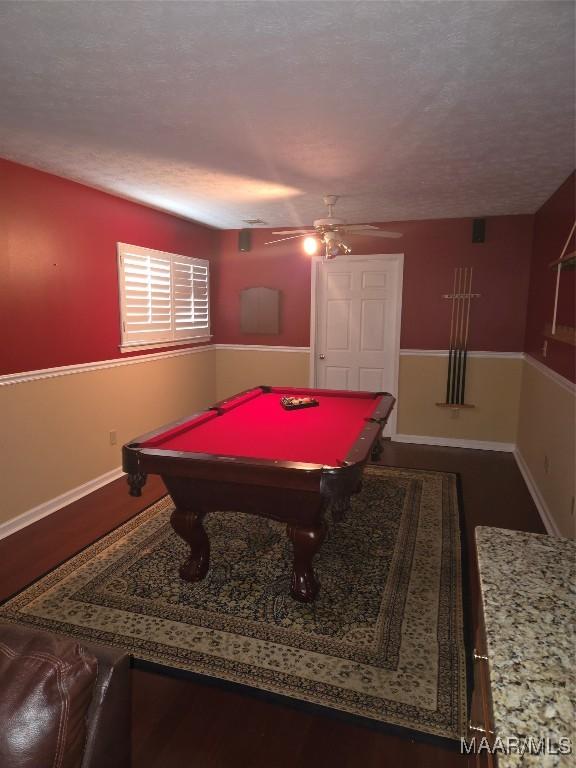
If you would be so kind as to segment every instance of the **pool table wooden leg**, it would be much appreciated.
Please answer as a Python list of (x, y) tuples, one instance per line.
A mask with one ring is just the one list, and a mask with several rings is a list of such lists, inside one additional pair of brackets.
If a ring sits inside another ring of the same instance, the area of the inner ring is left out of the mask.
[(180, 566), (179, 573), (182, 579), (193, 582), (203, 580), (209, 568), (210, 550), (209, 540), (203, 525), (204, 512), (176, 509), (171, 514), (171, 524), (176, 533), (190, 545), (190, 555), (186, 562)]
[(312, 562), (324, 539), (326, 531), (326, 526), (323, 520), (317, 528), (304, 528), (291, 525), (287, 525), (287, 534), (293, 545), (294, 557), (291, 584), (291, 594), (294, 599), (303, 602), (311, 602), (315, 599), (320, 586), (313, 569)]
[(146, 483), (147, 478), (147, 474), (139, 472), (137, 473), (131, 473), (127, 475), (127, 481), (130, 489), (129, 494), (135, 497), (140, 497), (142, 494), (142, 489)]

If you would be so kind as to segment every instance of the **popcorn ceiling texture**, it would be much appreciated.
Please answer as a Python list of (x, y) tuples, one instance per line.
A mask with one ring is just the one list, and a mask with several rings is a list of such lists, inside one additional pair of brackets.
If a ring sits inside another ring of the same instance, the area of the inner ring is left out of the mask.
[(259, 217), (272, 226), (306, 225), (323, 213), (322, 193), (343, 194), (338, 213), (352, 222), (533, 213), (573, 170), (574, 15), (571, 2), (176, 2), (2, 3), (0, 13), (3, 35), (0, 58), (0, 155), (221, 228), (238, 228), (246, 218)]

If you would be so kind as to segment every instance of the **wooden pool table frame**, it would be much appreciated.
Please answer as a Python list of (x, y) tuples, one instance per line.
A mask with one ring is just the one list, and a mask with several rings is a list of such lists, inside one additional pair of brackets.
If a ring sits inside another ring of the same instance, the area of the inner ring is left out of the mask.
[[(363, 469), (370, 456), (375, 461), (381, 453), (382, 432), (396, 400), (389, 393), (372, 393), (380, 400), (355, 441), (351, 446), (342, 465), (338, 466), (168, 450), (155, 447), (142, 447), (143, 443), (210, 411), (219, 411), (231, 401), (257, 389), (265, 393), (273, 391), (274, 387), (262, 386), (247, 390), (197, 413), (136, 438), (123, 447), (123, 469), (127, 473), (131, 496), (140, 496), (148, 474), (160, 475), (175, 505), (171, 518), (173, 529), (190, 545), (190, 555), (179, 571), (181, 577), (189, 582), (204, 579), (209, 567), (210, 544), (202, 522), (207, 513), (222, 510), (236, 510), (286, 523), (288, 538), (292, 541), (294, 556), (290, 594), (297, 600), (308, 602), (315, 600), (319, 587), (312, 565), (313, 557), (320, 548), (326, 532), (324, 514), (330, 505), (333, 516), (337, 519), (348, 509), (351, 495), (360, 491)], [(312, 394), (317, 390), (301, 389), (302, 394)], [(326, 394), (339, 394), (325, 389)]]

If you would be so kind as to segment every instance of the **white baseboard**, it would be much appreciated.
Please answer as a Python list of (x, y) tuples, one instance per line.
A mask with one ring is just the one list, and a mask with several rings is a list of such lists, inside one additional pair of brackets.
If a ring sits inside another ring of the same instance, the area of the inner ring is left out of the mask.
[(511, 443), (494, 442), (438, 437), (398, 434), (391, 437), (392, 441), (405, 443), (484, 450), (509, 452), (513, 453), (517, 465), (548, 534), (557, 537), (561, 536), (560, 530), (553, 518), (549, 508), (537, 485), (525, 460), (517, 446)]
[(72, 503), (111, 482), (119, 478), (124, 474), (122, 469), (119, 467), (70, 490), (21, 514), (16, 517), (0, 524), (0, 540)]
[(549, 508), (537, 485), (526, 461), (517, 446), (514, 451), (514, 455), (518, 467), (521, 473), (548, 534), (557, 537), (561, 536), (560, 531), (552, 516)]
[[(413, 435), (396, 434), (391, 437), (394, 442), (495, 451), (512, 452), (544, 525), (549, 535), (560, 536), (560, 532), (522, 454), (514, 444), (508, 443)], [(10, 520), (0, 524), (0, 540), (68, 505), (124, 475), (122, 469), (119, 467), (27, 511)]]
[(515, 451), (515, 444), (511, 443), (485, 441), (457, 438), (430, 436), (424, 436), (405, 434), (397, 434), (392, 436), (392, 441), (396, 442), (459, 448), (494, 451), (511, 452)]

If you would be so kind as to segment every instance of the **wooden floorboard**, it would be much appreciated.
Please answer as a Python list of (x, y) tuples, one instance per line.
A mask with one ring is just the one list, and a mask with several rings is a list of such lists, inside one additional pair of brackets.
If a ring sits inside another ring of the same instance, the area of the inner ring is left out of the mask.
[[(312, 713), (287, 704), (272, 702), (245, 693), (141, 670), (133, 670), (133, 768), (319, 768), (416, 768), (465, 766), (467, 760), (456, 751), (404, 738), (320, 713)], [(456, 472), (460, 477), (466, 532), (472, 618), (478, 601), (473, 533), (475, 526), (486, 525), (545, 533), (535, 507), (511, 454), (392, 443), (386, 443), (381, 463), (392, 466)], [(124, 479), (117, 481), (0, 541), (0, 600), (8, 597), (114, 528), (163, 495), (164, 489), (160, 479), (150, 478), (140, 500), (128, 496)]]

